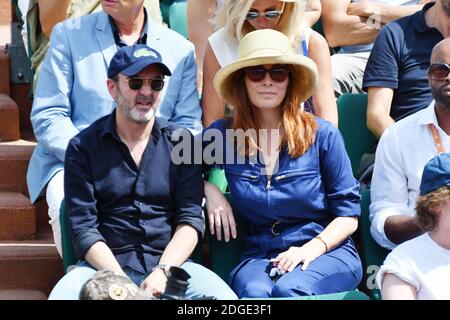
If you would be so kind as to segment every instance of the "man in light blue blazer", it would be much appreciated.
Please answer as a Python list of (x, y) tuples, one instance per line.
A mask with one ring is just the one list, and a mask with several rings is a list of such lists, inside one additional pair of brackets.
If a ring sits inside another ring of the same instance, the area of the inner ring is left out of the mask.
[(143, 6), (144, 0), (124, 0), (110, 1), (102, 0), (103, 12), (67, 20), (55, 26), (52, 32), (49, 49), (40, 71), (31, 114), (31, 119), (37, 143), (29, 164), (27, 180), (31, 201), (35, 202), (41, 197), (46, 196), (56, 247), (61, 255), (61, 238), (59, 218), (60, 204), (64, 197), (63, 179), (64, 157), (69, 140), (79, 132), (101, 117), (111, 113), (115, 106), (106, 86), (108, 64), (119, 47), (136, 43), (144, 43), (161, 53), (163, 61), (171, 71), (172, 75), (166, 78), (166, 84), (161, 96), (162, 100), (157, 116), (188, 128), (195, 133), (201, 130), (201, 112), (196, 84), (196, 66), (193, 45), (179, 34), (167, 28), (155, 24), (147, 14)]

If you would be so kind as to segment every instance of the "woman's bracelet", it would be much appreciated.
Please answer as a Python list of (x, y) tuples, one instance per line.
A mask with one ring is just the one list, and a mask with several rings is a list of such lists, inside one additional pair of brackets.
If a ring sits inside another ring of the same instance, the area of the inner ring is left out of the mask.
[(325, 252), (328, 252), (328, 246), (326, 242), (318, 235), (319, 236), (314, 237), (317, 239), (321, 241), (324, 245), (326, 250)]

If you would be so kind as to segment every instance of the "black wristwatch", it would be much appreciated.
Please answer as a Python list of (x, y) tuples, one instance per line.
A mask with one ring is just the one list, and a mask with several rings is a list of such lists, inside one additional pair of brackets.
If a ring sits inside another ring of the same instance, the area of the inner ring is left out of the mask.
[(170, 276), (170, 269), (171, 265), (163, 263), (159, 263), (151, 270), (154, 271), (155, 269), (159, 269), (163, 270), (167, 278), (168, 277)]

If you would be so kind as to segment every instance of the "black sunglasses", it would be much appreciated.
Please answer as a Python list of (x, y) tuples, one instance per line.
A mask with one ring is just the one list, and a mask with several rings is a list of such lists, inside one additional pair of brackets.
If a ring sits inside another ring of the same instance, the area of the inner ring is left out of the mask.
[(428, 73), (430, 77), (430, 79), (438, 81), (443, 81), (448, 78), (448, 76), (450, 72), (450, 67), (448, 64), (442, 63), (435, 63), (437, 64), (432, 64), (430, 65)]
[(283, 1), (283, 6), (281, 10), (270, 10), (270, 9), (261, 13), (257, 11), (249, 11), (246, 16), (246, 20), (251, 21), (256, 19), (260, 17), (260, 16), (264, 16), (266, 19), (270, 20), (279, 18), (282, 14), (284, 10), (285, 3)]
[(160, 91), (163, 89), (164, 85), (164, 80), (160, 78), (153, 78), (149, 79), (140, 77), (131, 77), (126, 79), (128, 83), (129, 88), (132, 90), (137, 90), (141, 89), (144, 84), (146, 80), (150, 83), (150, 86), (153, 91)]
[(252, 67), (248, 67), (244, 69), (245, 74), (250, 81), (255, 82), (261, 82), (266, 76), (268, 72), (271, 79), (276, 82), (282, 82), (289, 76), (290, 70), (286, 67), (281, 65), (277, 66), (275, 64), (271, 69), (267, 69), (261, 66)]

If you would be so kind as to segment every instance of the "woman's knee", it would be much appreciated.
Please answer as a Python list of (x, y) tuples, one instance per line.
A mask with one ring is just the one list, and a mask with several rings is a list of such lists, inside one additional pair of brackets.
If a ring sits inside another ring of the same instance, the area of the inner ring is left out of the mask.
[(272, 291), (272, 286), (269, 286), (265, 281), (261, 281), (261, 279), (243, 279), (239, 280), (237, 276), (233, 282), (232, 288), (237, 294), (239, 298), (265, 298), (270, 297), (271, 289)]

